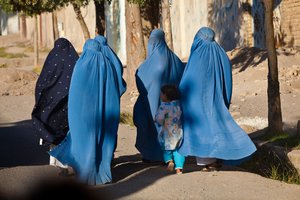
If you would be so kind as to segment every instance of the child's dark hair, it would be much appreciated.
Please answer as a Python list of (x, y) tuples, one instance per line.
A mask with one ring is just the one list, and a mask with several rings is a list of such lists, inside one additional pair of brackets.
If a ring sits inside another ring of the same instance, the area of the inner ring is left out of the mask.
[(175, 100), (179, 100), (180, 98), (180, 93), (176, 85), (167, 84), (167, 85), (162, 86), (161, 88), (161, 92), (167, 96), (165, 97), (169, 98), (167, 99), (171, 101)]

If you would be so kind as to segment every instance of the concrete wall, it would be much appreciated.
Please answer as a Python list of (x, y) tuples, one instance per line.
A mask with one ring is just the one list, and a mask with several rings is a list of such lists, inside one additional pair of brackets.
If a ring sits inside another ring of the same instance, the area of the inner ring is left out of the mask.
[(203, 26), (207, 26), (208, 21), (207, 20), (207, 0), (173, 0), (170, 8), (172, 25), (173, 43), (174, 48), (174, 52), (181, 58), (185, 60), (187, 59), (190, 53), (190, 49), (195, 35), (199, 29), (199, 28)]
[(0, 12), (0, 35), (14, 34), (19, 32), (19, 22), (18, 15), (16, 14), (7, 14), (1, 11)]
[(250, 3), (246, 0), (238, 0), (240, 1), (232, 0), (209, 0), (207, 9), (208, 15), (208, 25), (214, 29), (216, 33), (216, 40), (226, 51), (231, 50), (238, 46), (244, 46), (248, 43), (247, 39), (248, 39), (247, 30), (249, 25), (245, 19), (250, 15), (246, 10), (244, 5)]
[(53, 28), (52, 13), (46, 13), (44, 14), (39, 16), (38, 20), (39, 26), (38, 25), (39, 31), (39, 42), (41, 47), (46, 47), (50, 48), (54, 46)]
[[(67, 38), (79, 52), (82, 51), (83, 45), (85, 41), (81, 27), (77, 19), (74, 11), (72, 6), (69, 6), (57, 12), (59, 36)], [(39, 38), (40, 46), (44, 47), (53, 48), (53, 44), (52, 13), (45, 13), (38, 17)], [(92, 39), (95, 35), (95, 7), (93, 3), (90, 3), (89, 5), (81, 9), (82, 14), (88, 27)], [(28, 39), (33, 39), (33, 18), (28, 17), (26, 22), (27, 24), (27, 35)]]
[(106, 23), (106, 34), (108, 42), (110, 46), (116, 53), (119, 57), (122, 63), (126, 65), (126, 35), (125, 14), (125, 0), (112, 0), (110, 5), (106, 3), (105, 7)]
[[(171, 13), (174, 51), (182, 60), (187, 60), (190, 53), (190, 49), (195, 33), (203, 26), (210, 26), (216, 31), (216, 41), (226, 50), (231, 50), (234, 48), (242, 46), (253, 46), (265, 48), (264, 29), (264, 18), (262, 0), (172, 0), (170, 9)], [(300, 0), (275, 0), (274, 17), (275, 35), (280, 41), (278, 45), (295, 47), (300, 46)], [(108, 42), (118, 55), (125, 66), (126, 62), (126, 47), (125, 8), (125, 0), (113, 0), (111, 5), (106, 5), (107, 36)], [(60, 36), (69, 39), (78, 51), (81, 51), (84, 43), (84, 37), (80, 26), (77, 20), (72, 5), (58, 12), (58, 23), (60, 31)], [(52, 48), (53, 43), (52, 19), (51, 14), (44, 14), (39, 18), (40, 38), (40, 45)], [(95, 37), (95, 7), (92, 0), (90, 5), (82, 9), (82, 13), (90, 31), (91, 37)], [(27, 18), (27, 38), (33, 38), (33, 31), (32, 18)]]
[(194, 36), (199, 29), (204, 26), (208, 26), (214, 29), (216, 34), (215, 40), (226, 50), (231, 50), (236, 47), (252, 44), (252, 36), (248, 29), (251, 30), (252, 26), (249, 20), (251, 20), (251, 16), (249, 11), (250, 1), (248, 0), (242, 0), (238, 1), (234, 0), (182, 0), (173, 0), (171, 7), (171, 15), (173, 36), (174, 48), (175, 53), (185, 60), (189, 56), (191, 44), (192, 44)]

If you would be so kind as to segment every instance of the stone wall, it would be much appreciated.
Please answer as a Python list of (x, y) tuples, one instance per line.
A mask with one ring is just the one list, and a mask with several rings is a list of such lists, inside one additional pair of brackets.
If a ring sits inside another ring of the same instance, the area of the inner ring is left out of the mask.
[(284, 46), (291, 47), (300, 47), (300, 0), (282, 0), (279, 6), (280, 6), (281, 20), (281, 25), (282, 43)]

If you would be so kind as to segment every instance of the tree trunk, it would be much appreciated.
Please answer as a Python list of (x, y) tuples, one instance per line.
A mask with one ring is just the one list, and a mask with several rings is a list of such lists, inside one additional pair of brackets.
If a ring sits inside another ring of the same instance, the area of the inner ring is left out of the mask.
[(140, 8), (138, 4), (132, 3), (128, 3), (127, 0), (126, 0), (125, 7), (126, 29), (126, 45), (127, 69), (126, 67), (127, 75), (127, 82), (128, 86), (127, 86), (130, 93), (134, 92), (136, 90), (135, 79), (135, 74), (136, 70), (139, 66), (144, 60), (146, 56), (144, 43), (143, 40), (142, 25), (140, 13)]
[(160, 1), (146, 1), (145, 3), (140, 6), (140, 10), (142, 19), (142, 27), (144, 38), (144, 45), (147, 46), (149, 37), (152, 30), (160, 27)]
[(278, 67), (276, 51), (275, 46), (274, 36), (273, 15), (273, 0), (264, 0), (265, 8), (265, 20), (266, 44), (268, 55), (268, 87), (267, 91), (268, 95), (268, 129), (273, 133), (281, 133), (283, 124), (282, 121), (281, 104), (280, 97), (280, 93), (278, 77)]
[(77, 3), (72, 3), (76, 16), (76, 17), (79, 22), (82, 29), (84, 35), (84, 39), (86, 40), (90, 39), (90, 34), (87, 26), (82, 15), (80, 8), (81, 7), (76, 4)]
[(20, 14), (20, 31), (21, 35), (20, 33), (22, 39), (26, 39), (27, 35), (27, 28), (26, 19), (26, 15), (24, 14)]
[(37, 47), (42, 48), (44, 46), (43, 39), (43, 35), (42, 20), (42, 16), (40, 13), (38, 21), (38, 28), (39, 26), (38, 30), (39, 36), (38, 35), (39, 42), (39, 46)]
[(161, 0), (161, 15), (162, 27), (165, 33), (165, 38), (168, 46), (172, 51), (173, 49), (172, 30), (171, 21), (170, 13), (170, 9), (169, 0)]
[(35, 54), (34, 61), (34, 67), (38, 67), (39, 54), (38, 47), (38, 24), (37, 15), (34, 15), (34, 42), (33, 40), (34, 46), (34, 56)]
[(59, 37), (58, 25), (57, 18), (57, 11), (54, 10), (52, 13), (53, 28), (53, 33), (54, 41), (56, 41)]
[(104, 37), (105, 33), (106, 26), (105, 19), (105, 2), (103, 1), (99, 2), (97, 1), (93, 2), (95, 3), (96, 17), (96, 31), (95, 29), (96, 35), (98, 35), (96, 34), (103, 35)]

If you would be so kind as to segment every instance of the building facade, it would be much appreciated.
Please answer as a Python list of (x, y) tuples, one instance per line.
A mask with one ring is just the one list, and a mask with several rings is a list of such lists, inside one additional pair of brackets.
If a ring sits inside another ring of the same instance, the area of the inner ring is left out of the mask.
[[(252, 46), (260, 48), (265, 48), (264, 13), (264, 7), (261, 0), (170, 0), (170, 8), (174, 51), (181, 59), (187, 59), (189, 55), (191, 46), (195, 33), (203, 26), (210, 26), (216, 31), (216, 39), (225, 50), (228, 51), (240, 46)], [(300, 0), (275, 0), (274, 11), (274, 27), (276, 46), (300, 48)], [(125, 5), (125, 0), (112, 0), (111, 4), (105, 6), (106, 24), (106, 35), (110, 45), (120, 57), (123, 64), (126, 64), (126, 40)], [(84, 39), (82, 31), (73, 9), (71, 5), (58, 11), (58, 22), (59, 36), (68, 38), (79, 52), (84, 44)], [(52, 48), (54, 40), (53, 37), (53, 22), (51, 13), (46, 13), (38, 16), (38, 23), (39, 41), (40, 47), (45, 47)], [(95, 7), (92, 0), (87, 7), (81, 9), (84, 18), (90, 32), (91, 37), (95, 37), (95, 26), (96, 24)], [(5, 17), (1, 13), (1, 33), (9, 34), (17, 32), (23, 26), (12, 26), (19, 23), (7, 23)], [(33, 39), (33, 33), (34, 27), (32, 18), (27, 17), (26, 22), (26, 35), (28, 39)]]

